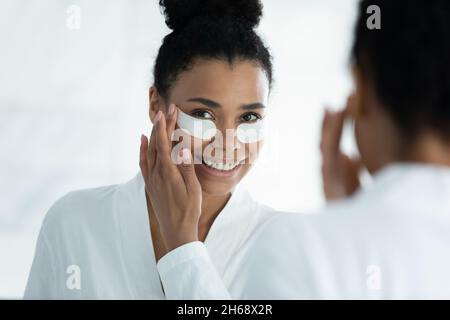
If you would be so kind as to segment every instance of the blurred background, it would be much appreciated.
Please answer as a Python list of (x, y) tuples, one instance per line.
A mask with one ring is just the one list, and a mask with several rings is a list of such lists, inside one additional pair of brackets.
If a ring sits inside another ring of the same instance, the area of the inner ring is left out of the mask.
[[(125, 182), (139, 172), (138, 159), (140, 133), (150, 133), (151, 126), (148, 116), (148, 88), (152, 83), (151, 73), (154, 59), (163, 37), (169, 32), (155, 0), (0, 0), (0, 298), (22, 298), (34, 252), (35, 243), (43, 217), (54, 201), (71, 190)], [(270, 102), (270, 138), (256, 167), (243, 182), (256, 199), (278, 209), (309, 213), (324, 204), (321, 189), (319, 142), (321, 119), (325, 106), (342, 107), (352, 86), (349, 68), (349, 54), (356, 11), (357, 0), (263, 0), (264, 16), (258, 30), (271, 49), (274, 59), (275, 83)], [(355, 149), (348, 132), (345, 145), (350, 150)]]

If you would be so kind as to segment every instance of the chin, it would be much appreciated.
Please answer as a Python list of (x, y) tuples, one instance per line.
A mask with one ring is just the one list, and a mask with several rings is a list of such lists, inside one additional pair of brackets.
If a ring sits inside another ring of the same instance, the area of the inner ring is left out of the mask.
[(202, 179), (199, 179), (200, 184), (202, 188), (202, 192), (209, 195), (214, 196), (223, 196), (229, 194), (237, 184), (238, 183), (227, 183), (219, 181), (206, 181)]
[(202, 187), (203, 192), (209, 195), (218, 196), (228, 195), (239, 182), (248, 170), (248, 166), (243, 163), (235, 164), (234, 166), (215, 168), (208, 165), (203, 161), (201, 164), (196, 164), (195, 167), (196, 174)]
[(233, 190), (234, 186), (233, 187), (225, 186), (212, 186), (209, 184), (204, 184), (200, 183), (202, 186), (202, 190), (205, 194), (216, 197), (224, 196), (228, 194)]

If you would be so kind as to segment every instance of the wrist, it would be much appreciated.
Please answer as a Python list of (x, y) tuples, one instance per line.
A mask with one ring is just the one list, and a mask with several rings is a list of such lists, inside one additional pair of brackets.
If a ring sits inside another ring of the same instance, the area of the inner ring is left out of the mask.
[(184, 237), (178, 237), (165, 242), (166, 248), (167, 248), (167, 252), (169, 252), (179, 247), (189, 243), (198, 241), (198, 237), (196, 236), (188, 236)]
[(198, 231), (197, 227), (193, 228), (189, 228), (188, 230), (175, 229), (170, 232), (165, 232), (161, 229), (161, 234), (167, 251), (171, 251), (185, 244), (192, 242), (198, 241)]

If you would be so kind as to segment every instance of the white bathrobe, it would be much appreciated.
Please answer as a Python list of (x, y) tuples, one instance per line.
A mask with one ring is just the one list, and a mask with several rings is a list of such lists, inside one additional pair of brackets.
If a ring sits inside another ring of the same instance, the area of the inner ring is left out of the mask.
[(203, 245), (197, 241), (175, 249), (162, 258), (158, 264), (168, 298), (202, 299), (223, 298), (278, 299), (416, 299), (442, 298), (450, 299), (450, 168), (410, 163), (390, 165), (376, 174), (371, 185), (347, 200), (336, 202), (317, 215), (282, 214), (270, 219), (250, 241), (249, 245), (239, 255), (239, 272), (233, 274), (234, 279), (225, 278), (225, 283), (218, 277)]
[[(162, 288), (153, 250), (142, 175), (139, 173), (127, 183), (71, 192), (58, 200), (50, 209), (45, 218), (39, 235), (34, 258), (25, 293), (25, 298), (32, 299), (166, 299)], [(262, 223), (275, 214), (273, 210), (254, 201), (243, 187), (237, 186), (229, 200), (212, 225), (204, 244), (218, 277), (224, 277), (225, 273), (234, 274), (238, 269), (230, 269), (231, 265), (237, 266), (233, 261), (239, 251), (243, 250), (249, 237)]]

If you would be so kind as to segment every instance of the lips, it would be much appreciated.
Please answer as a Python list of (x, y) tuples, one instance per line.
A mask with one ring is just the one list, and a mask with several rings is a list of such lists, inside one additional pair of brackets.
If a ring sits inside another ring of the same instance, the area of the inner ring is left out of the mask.
[(198, 165), (198, 168), (204, 175), (216, 178), (232, 178), (236, 176), (239, 172), (245, 160), (237, 161), (231, 161), (217, 162), (205, 159), (203, 159), (202, 164)]
[(230, 161), (220, 162), (212, 161), (207, 159), (203, 159), (203, 164), (213, 169), (220, 171), (228, 171), (232, 170), (241, 164), (244, 161)]

